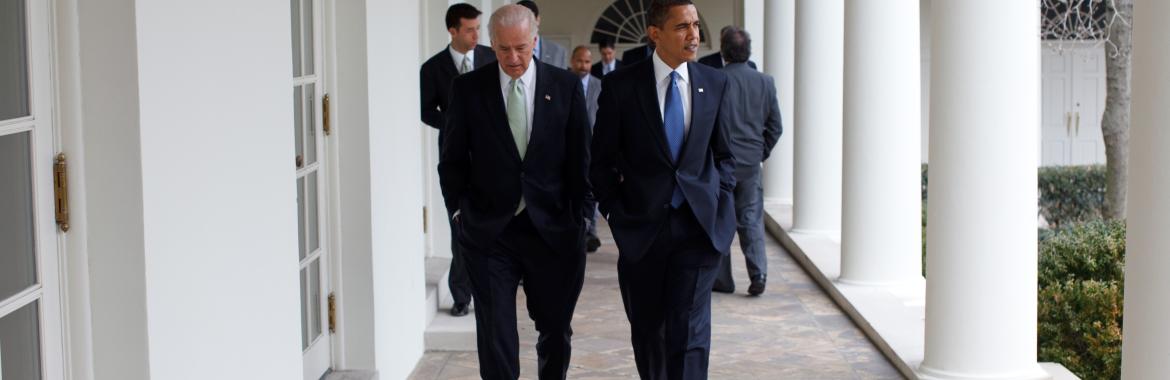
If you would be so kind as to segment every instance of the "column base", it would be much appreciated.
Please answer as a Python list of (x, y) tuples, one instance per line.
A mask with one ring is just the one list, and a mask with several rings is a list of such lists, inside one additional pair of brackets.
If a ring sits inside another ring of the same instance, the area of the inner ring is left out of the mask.
[(931, 368), (921, 363), (915, 370), (920, 380), (1050, 380), (1054, 378), (1037, 363), (1023, 370), (1009, 373), (963, 373)]

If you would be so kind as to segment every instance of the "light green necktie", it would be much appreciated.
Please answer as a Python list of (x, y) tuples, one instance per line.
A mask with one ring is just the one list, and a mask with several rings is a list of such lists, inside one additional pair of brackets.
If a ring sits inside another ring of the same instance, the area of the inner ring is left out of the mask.
[(470, 62), (469, 58), (465, 55), (463, 58), (460, 69), (460, 74), (464, 74), (470, 71)]
[[(524, 86), (521, 80), (517, 79), (513, 79), (509, 84), (510, 88), (506, 108), (507, 118), (513, 138), (522, 161), (524, 159), (528, 142), (527, 125), (527, 105), (525, 99)], [(525, 202), (522, 195), (518, 207), (515, 213), (517, 216), (525, 207)]]

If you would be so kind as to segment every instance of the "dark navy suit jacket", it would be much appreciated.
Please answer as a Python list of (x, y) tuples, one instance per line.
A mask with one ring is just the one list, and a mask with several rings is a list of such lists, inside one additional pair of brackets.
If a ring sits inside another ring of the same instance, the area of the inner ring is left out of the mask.
[(717, 70), (698, 64), (686, 64), (689, 69), (691, 106), (691, 125), (677, 163), (672, 162), (658, 103), (652, 58), (644, 60), (608, 74), (604, 79), (593, 133), (592, 158), (590, 177), (602, 214), (606, 215), (621, 254), (636, 260), (642, 257), (669, 216), (671, 195), (676, 185), (680, 187), (697, 220), (709, 237), (714, 250), (727, 254), (736, 228), (733, 197), (735, 162), (728, 146), (728, 129), (720, 123), (720, 107), (727, 83), (725, 75)]
[(536, 60), (536, 77), (532, 129), (525, 157), (521, 160), (509, 127), (497, 65), (488, 65), (456, 78), (452, 86), (453, 95), (450, 102), (438, 169), (443, 197), (450, 213), (460, 212), (456, 224), (456, 233), (460, 243), (478, 249), (489, 249), (513, 217), (523, 195), (528, 215), (544, 240), (557, 251), (567, 253), (584, 250), (584, 217), (593, 211), (584, 207), (588, 186), (588, 174), (590, 129), (580, 80), (576, 75)]

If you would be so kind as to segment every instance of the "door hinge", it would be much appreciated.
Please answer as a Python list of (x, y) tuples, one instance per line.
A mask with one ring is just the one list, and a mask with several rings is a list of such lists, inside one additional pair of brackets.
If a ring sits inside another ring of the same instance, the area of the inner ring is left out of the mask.
[(331, 135), (332, 130), (330, 120), (330, 96), (327, 94), (325, 94), (322, 100), (323, 133), (327, 136)]
[(57, 225), (62, 232), (68, 232), (70, 228), (69, 219), (68, 185), (67, 174), (67, 163), (65, 153), (58, 153), (55, 158), (53, 168), (54, 173), (53, 177), (54, 187), (55, 209), (55, 217)]
[(334, 293), (330, 293), (328, 297), (328, 329), (331, 334), (336, 334), (336, 298)]
[(428, 233), (428, 209), (425, 205), (423, 208), (423, 222), (422, 220), (423, 230), (424, 234)]

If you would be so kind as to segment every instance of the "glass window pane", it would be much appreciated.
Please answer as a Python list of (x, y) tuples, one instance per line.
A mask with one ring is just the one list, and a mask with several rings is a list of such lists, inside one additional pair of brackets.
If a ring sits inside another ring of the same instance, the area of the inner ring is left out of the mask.
[(307, 285), (306, 281), (308, 276), (307, 271), (302, 269), (300, 272), (300, 282), (301, 316), (302, 349), (308, 348), (309, 342), (308, 319), (307, 312), (308, 308), (306, 300), (307, 298)]
[(6, 120), (30, 115), (30, 104), (27, 42), (25, 16), (25, 0), (0, 0), (0, 120)]
[(309, 311), (310, 317), (310, 342), (316, 339), (322, 332), (320, 316), (321, 314), (321, 304), (320, 264), (320, 259), (314, 261), (310, 266), (309, 275), (309, 296), (311, 307)]
[(303, 93), (302, 87), (294, 87), (294, 126), (296, 163), (298, 168), (304, 166), (304, 143), (303, 139), (304, 133), (304, 126)]
[(42, 379), (39, 337), (38, 302), (30, 303), (10, 314), (0, 317), (0, 378), (5, 379), (38, 380)]
[(308, 188), (306, 200), (308, 217), (307, 216), (308, 228), (307, 236), (308, 246), (307, 252), (314, 252), (320, 247), (319, 236), (320, 236), (319, 227), (318, 182), (318, 176), (316, 171), (307, 175), (307, 184)]
[(24, 290), (37, 283), (35, 242), (31, 163), (31, 132), (23, 132), (0, 137), (0, 300), (8, 298)]
[(303, 106), (307, 115), (303, 121), (305, 140), (304, 148), (305, 162), (306, 166), (317, 161), (316, 152), (317, 154), (316, 140), (317, 122), (315, 114), (316, 99), (315, 92), (315, 84), (306, 84), (303, 92), (305, 96)]
[(303, 60), (304, 75), (311, 75), (315, 72), (314, 67), (314, 25), (313, 21), (314, 7), (313, 0), (304, 0), (303, 8), (301, 13), (302, 19), (301, 23), (303, 32), (301, 39), (304, 48), (301, 56)]
[(291, 34), (292, 38), (293, 68), (293, 73), (294, 77), (298, 77), (302, 75), (301, 58), (302, 54), (301, 47), (301, 36), (302, 34), (300, 22), (301, 18), (300, 9), (300, 0), (290, 0), (291, 8), (291, 17), (292, 29)]
[(305, 211), (305, 182), (304, 178), (297, 178), (297, 185), (298, 230), (299, 240), (299, 260), (303, 260), (307, 256), (306, 247), (306, 223), (305, 219), (306, 215)]

